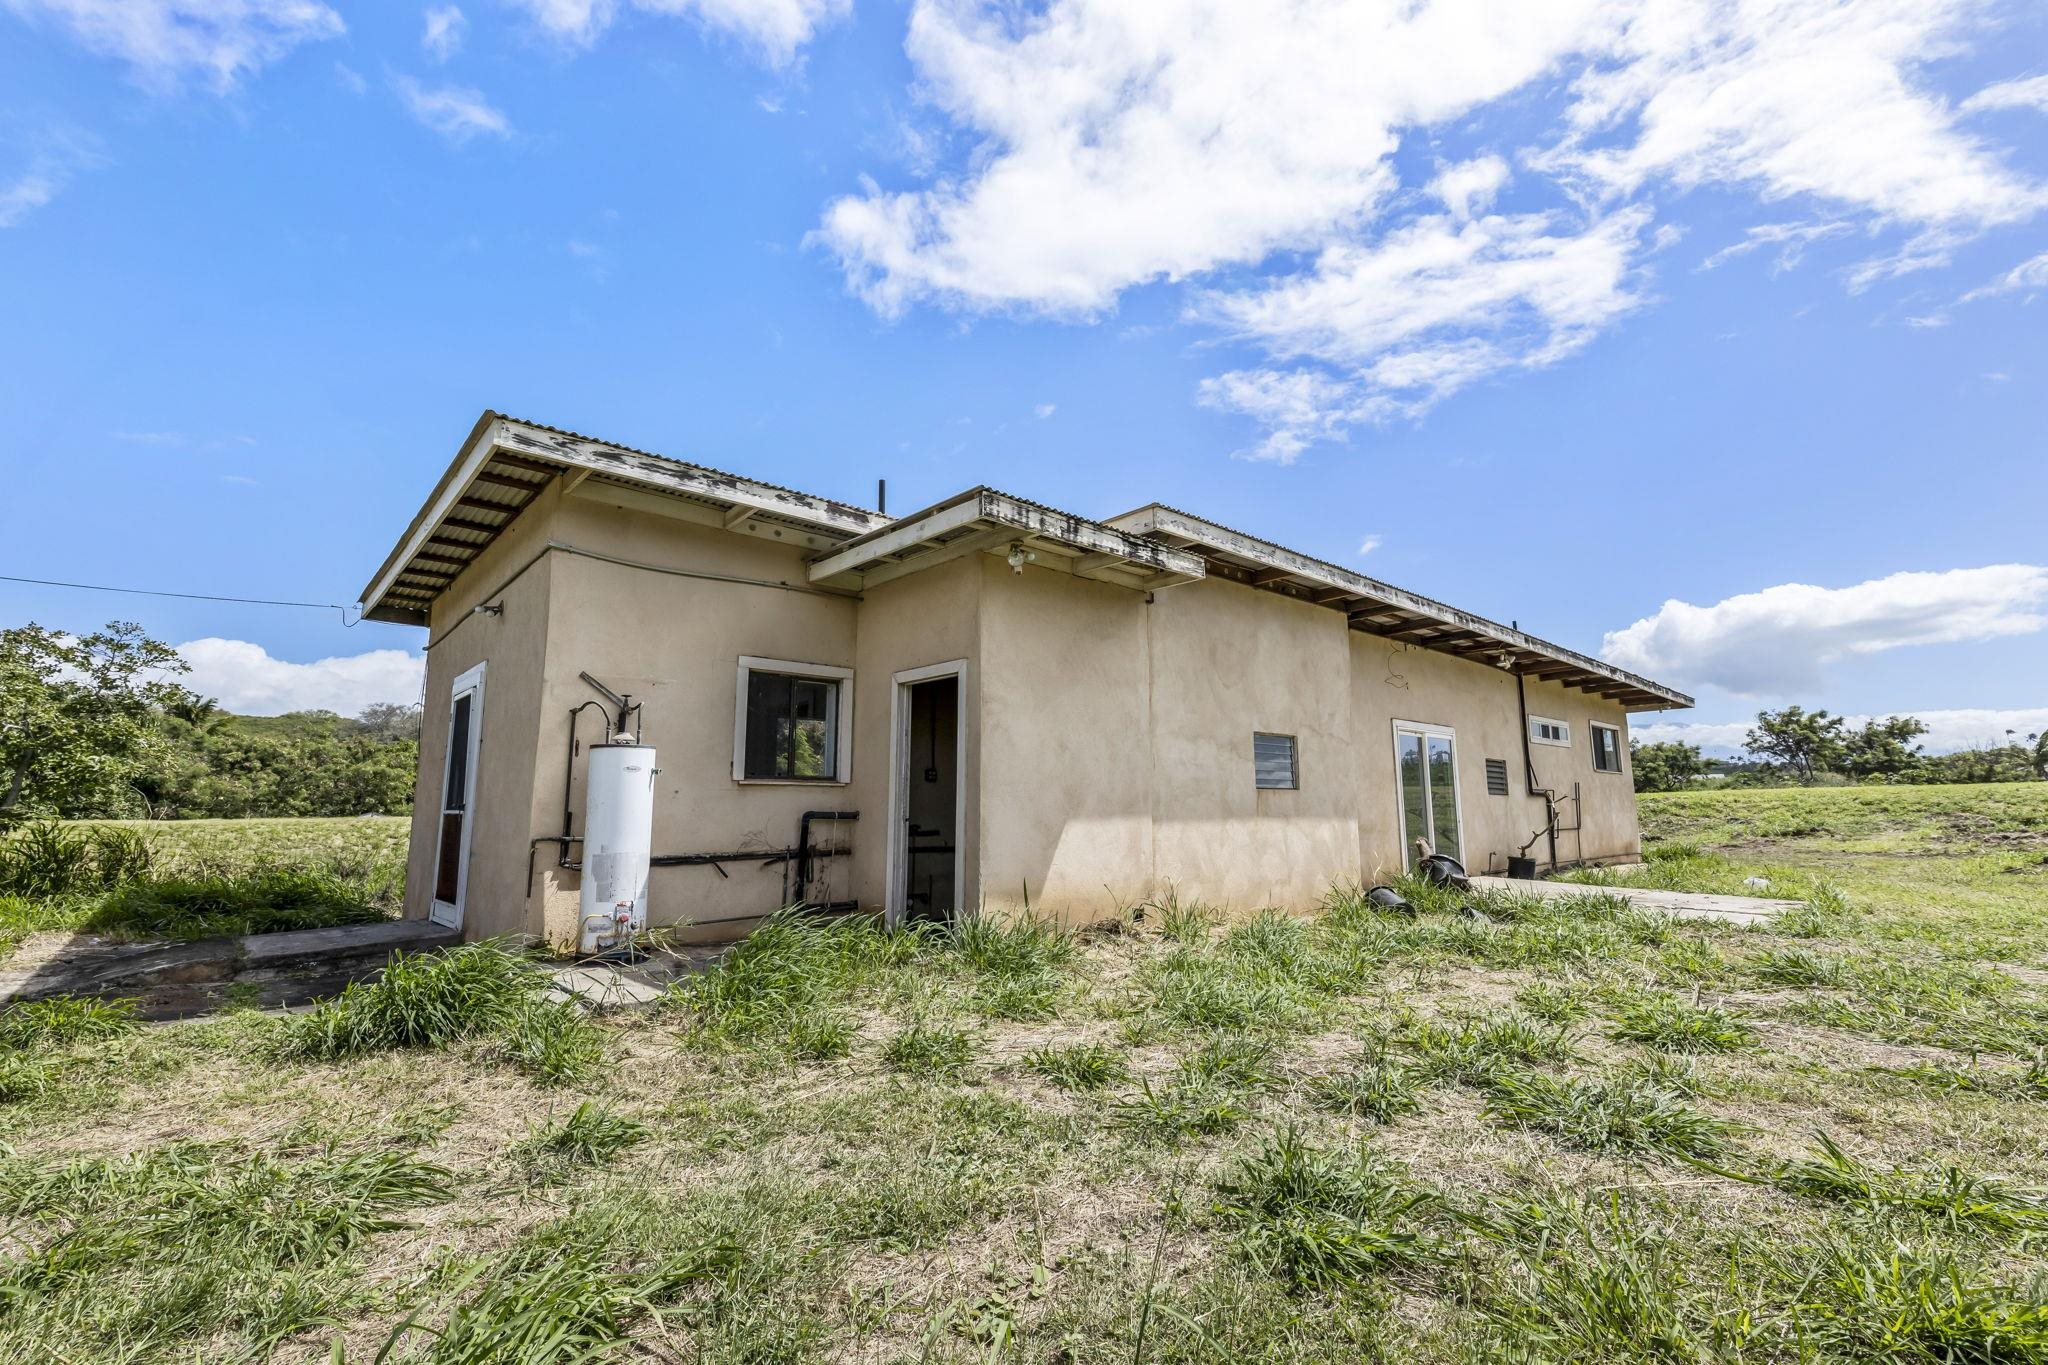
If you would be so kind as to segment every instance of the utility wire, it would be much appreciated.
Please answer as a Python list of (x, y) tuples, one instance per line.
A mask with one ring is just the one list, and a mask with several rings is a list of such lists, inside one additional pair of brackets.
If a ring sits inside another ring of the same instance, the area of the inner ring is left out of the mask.
[(358, 622), (347, 620), (349, 608), (342, 604), (305, 602), (120, 587), (5, 575), (0, 575), (0, 581), (111, 593), (195, 600), (341, 611), (345, 627), (352, 627)]

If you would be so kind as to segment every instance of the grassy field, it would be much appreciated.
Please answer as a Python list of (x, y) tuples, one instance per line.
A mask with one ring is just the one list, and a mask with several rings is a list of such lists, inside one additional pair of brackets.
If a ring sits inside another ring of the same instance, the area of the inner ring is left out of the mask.
[(0, 959), (39, 933), (48, 947), (58, 947), (80, 933), (111, 939), (180, 939), (369, 921), (396, 915), (402, 901), (409, 819), (373, 816), (326, 819), (111, 821), (34, 824), (0, 837)]
[(2048, 1361), (2048, 1201), (2048, 784), (2036, 788), (1683, 794), (1644, 802), (1655, 855), (1639, 879), (1721, 887), (1758, 874), (1813, 901), (1766, 932), (1644, 916), (1596, 885), (1565, 901), (1425, 899), (1417, 917), (1386, 916), (1341, 891), (1312, 919), (1151, 904), (1075, 937), (1035, 927), (974, 926), (948, 937), (776, 924), (656, 1010), (585, 1018), (538, 998), (514, 959), (490, 948), (408, 970), (307, 1017), (243, 1014), (144, 1030), (103, 1009), (0, 1016), (1, 1358), (64, 1361), (1213, 1361)]

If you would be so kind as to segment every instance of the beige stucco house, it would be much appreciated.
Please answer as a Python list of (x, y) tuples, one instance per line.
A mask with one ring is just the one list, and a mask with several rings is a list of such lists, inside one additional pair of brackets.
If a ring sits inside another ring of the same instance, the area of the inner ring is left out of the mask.
[(1626, 743), (1629, 712), (1691, 705), (1685, 694), (1496, 623), (1160, 504), (1093, 521), (981, 487), (897, 518), (486, 412), (364, 593), (365, 616), (427, 631), (425, 720), (407, 895), (407, 914), (457, 924), (471, 937), (522, 931), (566, 942), (576, 929), (583, 768), (575, 753), (621, 720), (657, 749), (650, 919), (722, 938), (787, 902), (933, 916), (1023, 905), (1080, 922), (1167, 893), (1233, 908), (1313, 906), (1334, 882), (1376, 881), (1400, 870), (1419, 840), (1481, 873), (1525, 855), (1539, 868), (1635, 858), (1640, 845)]

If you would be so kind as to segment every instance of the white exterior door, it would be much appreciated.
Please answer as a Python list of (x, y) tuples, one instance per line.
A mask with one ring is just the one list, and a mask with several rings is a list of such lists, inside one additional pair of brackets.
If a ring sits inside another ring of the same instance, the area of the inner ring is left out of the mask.
[(482, 724), (485, 666), (481, 663), (459, 676), (452, 685), (448, 732), (440, 794), (433, 901), (429, 917), (435, 922), (455, 929), (462, 926), (473, 837), (473, 811)]
[(1413, 872), (1419, 860), (1414, 840), (1426, 840), (1432, 852), (1463, 860), (1455, 733), (1450, 727), (1398, 721), (1394, 725), (1397, 787), (1404, 867)]

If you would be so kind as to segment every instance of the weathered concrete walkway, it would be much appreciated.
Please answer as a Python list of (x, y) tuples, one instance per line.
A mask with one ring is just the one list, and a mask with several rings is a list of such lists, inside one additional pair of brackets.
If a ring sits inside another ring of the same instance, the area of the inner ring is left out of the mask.
[(1552, 898), (1589, 893), (1606, 893), (1624, 897), (1639, 908), (1683, 918), (1709, 918), (1744, 925), (1764, 925), (1780, 912), (1804, 907), (1801, 901), (1613, 886), (1601, 886), (1561, 881), (1525, 880), (1491, 876), (1474, 876), (1469, 879), (1477, 889)]
[(0, 972), (0, 1005), (61, 995), (132, 998), (142, 1018), (165, 1019), (207, 1013), (233, 1001), (269, 1008), (294, 1005), (339, 992), (348, 982), (376, 975), (394, 951), (419, 952), (454, 945), (459, 933), (420, 920), (390, 922), (167, 943), (114, 943), (81, 933), (48, 953), (29, 952)]

